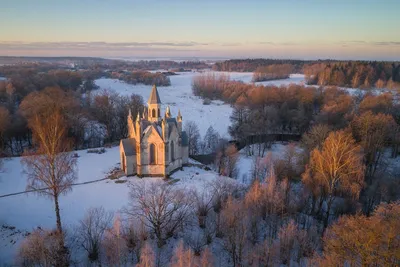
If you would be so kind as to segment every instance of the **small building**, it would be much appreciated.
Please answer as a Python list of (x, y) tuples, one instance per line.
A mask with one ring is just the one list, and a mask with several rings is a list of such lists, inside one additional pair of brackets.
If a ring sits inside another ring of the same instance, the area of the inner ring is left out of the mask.
[(147, 106), (141, 117), (139, 113), (134, 121), (130, 110), (127, 118), (128, 132), (128, 138), (120, 140), (120, 154), (121, 168), (127, 176), (136, 175), (140, 177), (147, 176), (161, 176), (165, 177), (175, 170), (182, 167), (182, 165), (188, 163), (188, 138), (186, 132), (182, 130), (182, 117), (179, 110), (177, 118), (172, 118), (169, 106), (166, 109), (164, 116), (162, 118), (160, 113), (161, 101), (156, 86), (153, 86)]

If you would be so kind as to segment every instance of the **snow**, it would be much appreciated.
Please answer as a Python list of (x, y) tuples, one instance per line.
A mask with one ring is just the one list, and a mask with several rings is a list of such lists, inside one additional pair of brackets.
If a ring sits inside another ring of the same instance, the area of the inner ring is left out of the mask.
[[(161, 178), (152, 178), (140, 179), (136, 177), (123, 177), (118, 179), (126, 183), (118, 183), (109, 179), (96, 181), (107, 177), (110, 171), (119, 165), (119, 147), (107, 148), (104, 154), (89, 153), (85, 150), (77, 151), (78, 178), (77, 183), (87, 183), (73, 186), (73, 190), (65, 196), (61, 196), (60, 201), (61, 216), (64, 228), (71, 229), (84, 215), (88, 208), (102, 206), (107, 210), (116, 212), (128, 204), (129, 185), (133, 183), (143, 183), (161, 180)], [(47, 228), (54, 228), (56, 220), (52, 200), (48, 198), (31, 193), (26, 193), (5, 197), (1, 196), (24, 191), (26, 187), (27, 178), (19, 157), (5, 159), (4, 166), (4, 171), (0, 173), (0, 266), (5, 263), (10, 264), (15, 257), (20, 241), (24, 238), (24, 233), (29, 232), (38, 227)], [(232, 178), (222, 177), (212, 171), (206, 171), (198, 166), (187, 167), (174, 173), (170, 178), (176, 180), (174, 185), (190, 192), (194, 190), (204, 190), (210, 182), (216, 179), (226, 179), (232, 183), (237, 183)], [(15, 231), (11, 230), (7, 226), (16, 227)], [(199, 164), (191, 160), (191, 164)]]
[[(191, 83), (194, 77), (201, 74), (200, 72), (178, 72), (177, 75), (170, 76), (171, 86), (159, 86), (158, 91), (162, 102), (161, 113), (163, 114), (168, 104), (171, 108), (172, 116), (176, 116), (179, 108), (183, 117), (183, 124), (187, 121), (195, 121), (200, 131), (203, 138), (209, 126), (212, 126), (221, 136), (229, 139), (228, 128), (230, 124), (230, 116), (232, 112), (232, 107), (220, 101), (214, 101), (209, 105), (203, 105), (203, 100), (199, 97), (193, 95)], [(122, 95), (126, 95), (137, 94), (142, 96), (145, 102), (147, 102), (152, 86), (144, 85), (143, 84), (131, 85), (116, 79), (102, 78), (95, 80), (96, 85), (101, 89), (112, 90)], [(300, 74), (293, 74), (287, 79), (256, 83), (256, 84), (273, 85), (286, 85), (292, 83), (304, 83), (304, 75)], [(251, 83), (253, 73), (231, 72), (219, 72), (207, 71), (215, 73), (229, 75), (232, 80), (242, 81), (247, 83)]]
[[(248, 156), (246, 152), (245, 148), (239, 152), (239, 158), (237, 168), (239, 170), (237, 179), (240, 181), (245, 184), (249, 184), (251, 181), (251, 171), (253, 167), (254, 159), (258, 157), (256, 156)], [(276, 143), (272, 144), (270, 149), (266, 150), (266, 153), (264, 153), (264, 158), (269, 153), (271, 153), (272, 159), (275, 160), (282, 159), (283, 156), (286, 148), (287, 147), (287, 143)], [(299, 154), (300, 150), (299, 146), (296, 146), (296, 150)]]

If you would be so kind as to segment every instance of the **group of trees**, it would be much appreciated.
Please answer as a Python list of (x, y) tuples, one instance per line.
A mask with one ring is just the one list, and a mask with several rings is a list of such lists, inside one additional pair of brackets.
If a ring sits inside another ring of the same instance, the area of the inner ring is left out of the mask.
[(312, 63), (313, 61), (294, 60), (286, 59), (264, 59), (260, 58), (258, 59), (233, 59), (220, 62), (216, 62), (212, 67), (213, 70), (220, 71), (227, 71), (250, 72), (254, 72), (258, 68), (268, 67), (272, 65), (276, 66), (285, 65), (290, 65), (295, 73), (301, 72), (303, 65), (308, 63)]
[[(255, 86), (232, 81), (225, 76), (221, 77), (208, 75), (195, 78), (193, 85), (194, 94), (213, 99), (220, 99), (233, 105), (234, 109), (231, 119), (230, 134), (239, 140), (246, 140), (246, 136), (260, 136), (260, 139), (252, 139), (258, 146), (258, 155), (251, 148), (251, 143), (246, 146), (250, 155), (256, 155), (251, 176), (252, 186), (248, 190), (249, 197), (260, 196), (260, 187), (268, 187), (271, 182), (282, 187), (282, 191), (272, 190), (276, 197), (268, 196), (275, 204), (284, 203), (279, 208), (281, 212), (274, 220), (283, 226), (289, 217), (299, 225), (289, 225), (274, 242), (286, 242), (287, 238), (283, 234), (298, 229), (286, 244), (306, 243), (302, 238), (309, 235), (311, 247), (312, 261), (319, 265), (342, 265), (347, 263), (366, 265), (377, 262), (383, 265), (396, 265), (400, 260), (399, 256), (395, 251), (399, 249), (398, 240), (400, 227), (395, 221), (398, 216), (400, 182), (398, 178), (398, 169), (389, 163), (392, 157), (398, 157), (400, 106), (391, 93), (350, 95), (344, 90), (334, 87), (315, 88), (292, 85), (285, 87), (273, 87)], [(264, 153), (271, 140), (265, 137), (270, 133), (297, 133), (302, 135), (301, 151), (297, 152), (288, 146), (281, 159), (273, 159), (269, 153), (265, 158)], [(282, 116), (293, 107), (292, 119), (299, 116), (304, 123), (304, 127), (286, 128)], [(243, 262), (242, 245), (237, 243), (228, 250), (236, 252), (232, 256), (232, 262)], [(315, 236), (323, 236), (322, 243), (318, 243), (310, 234), (312, 227), (316, 232)], [(262, 247), (262, 252), (275, 253), (286, 250)], [(290, 257), (301, 254), (302, 248), (297, 245), (295, 252), (289, 252)], [(391, 229), (387, 235), (382, 227), (371, 228), (380, 223)], [(286, 203), (292, 193), (302, 198), (287, 202)], [(297, 184), (301, 176), (301, 193)], [(264, 200), (257, 203), (265, 205), (269, 202)], [(363, 226), (364, 222), (367, 229), (364, 237)], [(234, 233), (240, 233), (244, 228), (238, 228)], [(276, 227), (267, 231), (279, 232)], [(292, 207), (291, 213), (282, 212)], [(270, 178), (260, 182), (265, 175)], [(294, 258), (282, 262), (288, 264)], [(306, 254), (299, 257), (311, 257)], [(262, 207), (263, 212), (269, 208)], [(314, 255), (321, 250), (322, 254)], [(374, 249), (378, 254), (371, 253)], [(225, 153), (220, 151), (219, 156)], [(393, 234), (392, 229), (398, 232)], [(265, 265), (274, 265), (269, 262)], [(234, 213), (240, 213), (238, 209)], [(236, 202), (235, 207), (240, 205)]]
[(396, 89), (400, 88), (400, 64), (392, 62), (370, 62), (349, 61), (345, 62), (321, 63), (306, 65), (304, 67), (304, 72), (306, 76), (306, 79), (309, 84), (326, 85), (333, 85), (345, 87), (360, 88), (381, 88)]
[(154, 73), (146, 71), (135, 71), (133, 72), (125, 72), (119, 73), (113, 72), (111, 76), (112, 78), (116, 78), (121, 80), (129, 84), (134, 84), (134, 85), (139, 83), (147, 85), (168, 86), (172, 85), (168, 76), (160, 72), (156, 72)]
[(293, 65), (287, 64), (276, 65), (272, 64), (274, 65), (263, 66), (261, 67), (257, 67), (253, 74), (252, 82), (256, 82), (267, 81), (272, 80), (289, 78), (290, 74), (293, 73), (293, 69), (294, 69)]
[(32, 132), (29, 126), (31, 115), (47, 106), (58, 104), (67, 122), (67, 136), (73, 139), (73, 145), (75, 149), (100, 146), (107, 142), (114, 142), (126, 136), (127, 132), (126, 119), (130, 108), (135, 116), (143, 110), (143, 100), (139, 95), (122, 96), (112, 91), (107, 90), (92, 92), (97, 88), (92, 79), (98, 78), (99, 72), (82, 70), (77, 72), (69, 70), (52, 70), (56, 66), (46, 64), (32, 65), (0, 66), (0, 75), (6, 75), (9, 79), (0, 81), (0, 156), (9, 155), (20, 155), (25, 148), (32, 146)]

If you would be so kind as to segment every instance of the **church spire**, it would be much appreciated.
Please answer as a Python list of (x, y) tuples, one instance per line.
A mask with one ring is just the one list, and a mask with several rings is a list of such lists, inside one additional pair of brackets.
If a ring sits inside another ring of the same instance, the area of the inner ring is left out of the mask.
[(159, 122), (161, 117), (160, 110), (161, 103), (159, 95), (157, 89), (158, 88), (154, 85), (151, 92), (148, 102), (148, 120), (152, 122)]
[(178, 120), (182, 120), (182, 116), (179, 108), (177, 118)]
[(161, 104), (161, 102), (158, 92), (156, 85), (155, 84), (152, 88), (152, 89), (148, 102), (148, 104)]
[(165, 116), (167, 118), (171, 118), (171, 113), (170, 108), (168, 105), (166, 109)]

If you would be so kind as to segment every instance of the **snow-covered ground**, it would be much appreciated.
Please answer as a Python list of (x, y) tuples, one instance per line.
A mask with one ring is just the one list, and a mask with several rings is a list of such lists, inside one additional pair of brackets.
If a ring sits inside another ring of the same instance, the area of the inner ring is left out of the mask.
[[(209, 126), (212, 126), (222, 137), (229, 138), (228, 129), (230, 122), (229, 118), (232, 112), (232, 107), (220, 101), (214, 101), (209, 105), (203, 105), (203, 100), (199, 97), (193, 95), (192, 90), (192, 81), (195, 76), (201, 74), (198, 72), (182, 72), (177, 75), (170, 76), (171, 86), (165, 87), (161, 85), (158, 89), (162, 103), (162, 115), (167, 105), (171, 106), (171, 112), (173, 116), (177, 115), (179, 108), (183, 117), (183, 124), (186, 121), (195, 121), (199, 128), (201, 135), (203, 138)], [(144, 85), (143, 84), (131, 85), (117, 79), (102, 78), (95, 81), (96, 85), (100, 86), (100, 90), (104, 89), (116, 91), (122, 95), (126, 95), (137, 94), (142, 96), (145, 102), (148, 100), (152, 86)], [(278, 86), (293, 83), (304, 83), (304, 75), (300, 74), (294, 74), (288, 79), (256, 83), (259, 84), (274, 84)], [(229, 75), (231, 79), (250, 83), (252, 78), (252, 73), (228, 72), (214, 72), (216, 73)]]
[[(30, 232), (37, 227), (48, 228), (54, 228), (56, 220), (52, 200), (32, 193), (27, 193), (5, 197), (1, 196), (24, 191), (26, 188), (27, 178), (18, 156), (4, 161), (4, 171), (0, 174), (0, 265), (13, 263), (19, 243), (23, 239), (26, 232)], [(127, 180), (123, 183), (117, 183), (111, 179), (74, 186), (72, 192), (60, 198), (60, 206), (63, 225), (67, 229), (77, 224), (79, 220), (83, 218), (85, 211), (91, 207), (103, 207), (107, 210), (116, 212), (128, 204), (129, 184), (134, 183), (152, 182), (161, 178), (140, 179), (136, 177), (123, 177), (118, 180)], [(108, 148), (104, 154), (87, 153), (86, 149), (78, 152), (78, 177), (77, 184), (101, 179), (106, 177), (110, 171), (119, 165), (119, 147)], [(208, 183), (218, 178), (226, 179), (236, 184), (231, 178), (223, 177), (212, 171), (206, 171), (201, 168), (194, 167), (186, 167), (181, 171), (176, 172), (170, 177), (178, 181), (173, 185), (188, 190), (204, 190)]]

